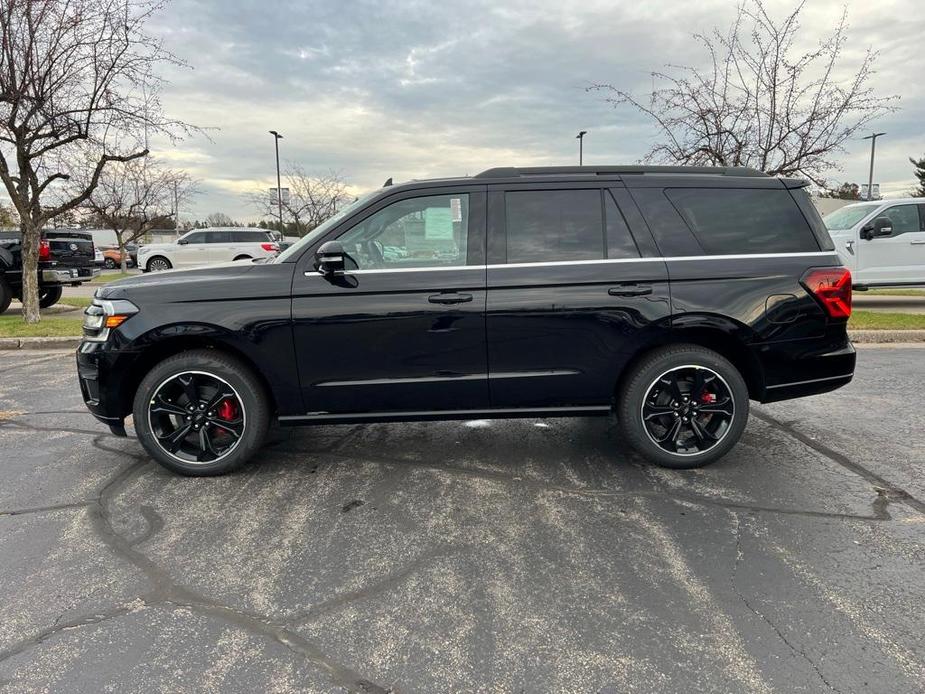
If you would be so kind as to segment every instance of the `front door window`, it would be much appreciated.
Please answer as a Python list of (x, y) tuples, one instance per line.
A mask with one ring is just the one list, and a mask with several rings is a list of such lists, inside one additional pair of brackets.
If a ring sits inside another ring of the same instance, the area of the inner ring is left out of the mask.
[(413, 198), (398, 201), (380, 210), (342, 235), (339, 239), (348, 255), (348, 270), (393, 269), (465, 266), (467, 261), (469, 203), (468, 194), (454, 194)]

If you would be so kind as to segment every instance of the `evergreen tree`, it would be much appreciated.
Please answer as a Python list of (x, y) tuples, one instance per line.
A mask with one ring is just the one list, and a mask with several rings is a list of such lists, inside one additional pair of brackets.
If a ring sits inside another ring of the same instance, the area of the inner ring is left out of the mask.
[(925, 197), (925, 155), (923, 157), (917, 160), (910, 157), (909, 160), (913, 165), (915, 167), (913, 173), (918, 181), (918, 185), (913, 190), (911, 194), (914, 197)]

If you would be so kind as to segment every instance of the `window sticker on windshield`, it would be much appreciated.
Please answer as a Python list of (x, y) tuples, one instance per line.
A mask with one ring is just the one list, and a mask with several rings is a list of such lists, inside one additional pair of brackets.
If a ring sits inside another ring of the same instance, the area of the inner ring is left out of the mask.
[(453, 222), (451, 209), (442, 207), (434, 208), (428, 207), (425, 211), (425, 239), (430, 240), (453, 240)]
[(457, 198), (450, 198), (450, 207), (452, 214), (452, 222), (458, 223), (462, 221), (461, 199)]

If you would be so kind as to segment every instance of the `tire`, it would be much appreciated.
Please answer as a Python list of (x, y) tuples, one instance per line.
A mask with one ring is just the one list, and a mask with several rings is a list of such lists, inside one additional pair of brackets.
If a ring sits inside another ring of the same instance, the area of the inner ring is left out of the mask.
[(112, 258), (108, 257), (104, 259), (104, 267), (111, 270), (116, 268), (116, 264), (114, 260)]
[[(226, 474), (243, 465), (263, 444), (270, 422), (269, 399), (261, 382), (249, 367), (234, 357), (214, 350), (192, 350), (170, 357), (154, 366), (139, 384), (133, 403), (133, 417), (137, 437), (148, 454), (163, 466), (179, 474), (191, 476), (208, 476)], [(189, 409), (192, 398), (199, 401), (191, 413)], [(232, 403), (227, 417), (222, 413), (227, 403)], [(239, 432), (237, 436), (231, 436), (232, 428)], [(172, 437), (176, 447), (170, 447)]]
[(40, 288), (39, 297), (39, 304), (42, 309), (48, 308), (56, 304), (61, 299), (63, 292), (63, 287), (59, 286), (48, 287)]
[(168, 259), (162, 256), (155, 256), (147, 261), (146, 270), (149, 272), (165, 271), (166, 270), (172, 269), (172, 265)]
[(233, 262), (244, 260), (251, 260), (252, 258), (251, 256), (247, 255), (239, 255), (233, 259)]
[(735, 446), (745, 429), (749, 412), (748, 389), (739, 371), (724, 357), (713, 351), (696, 345), (680, 344), (657, 349), (645, 356), (634, 366), (617, 393), (616, 412), (620, 428), (631, 446), (646, 459), (662, 467), (677, 469), (687, 469), (701, 467), (719, 460)]
[(0, 277), (0, 314), (4, 313), (9, 307), (13, 297), (12, 291), (8, 284)]

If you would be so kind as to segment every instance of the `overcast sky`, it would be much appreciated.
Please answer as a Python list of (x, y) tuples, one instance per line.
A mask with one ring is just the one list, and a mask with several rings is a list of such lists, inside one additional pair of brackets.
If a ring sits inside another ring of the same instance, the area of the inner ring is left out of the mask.
[[(281, 159), (301, 164), (308, 171), (338, 170), (358, 192), (379, 186), (385, 180), (469, 174), (497, 165), (577, 164), (577, 130), (586, 130), (585, 163), (634, 163), (647, 152), (657, 134), (653, 125), (627, 107), (613, 108), (585, 86), (604, 81), (643, 94), (652, 88), (650, 72), (671, 63), (702, 64), (705, 55), (689, 34), (728, 24), (735, 14), (735, 1), (506, 0), (437, 2), (325, 0), (175, 0), (158, 17), (152, 30), (194, 69), (171, 72), (163, 98), (168, 114), (215, 131), (159, 150), (156, 154), (203, 180), (203, 192), (182, 214), (190, 219), (220, 210), (242, 220), (258, 218), (243, 194), (276, 184), (271, 128), (282, 132)], [(913, 186), (909, 155), (925, 156), (925, 15), (920, 0), (848, 1), (851, 44), (841, 64), (849, 71), (869, 46), (881, 50), (875, 84), (881, 95), (899, 94), (901, 110), (876, 122), (876, 129), (889, 133), (878, 142), (876, 178), (887, 193), (897, 194)], [(803, 16), (802, 40), (811, 45), (836, 23), (843, 4), (837, 0), (810, 0)], [(870, 141), (850, 142), (834, 180), (866, 181)], [(793, 3), (768, 1), (773, 14), (782, 15)]]

